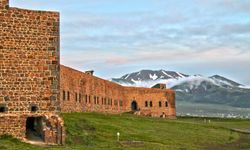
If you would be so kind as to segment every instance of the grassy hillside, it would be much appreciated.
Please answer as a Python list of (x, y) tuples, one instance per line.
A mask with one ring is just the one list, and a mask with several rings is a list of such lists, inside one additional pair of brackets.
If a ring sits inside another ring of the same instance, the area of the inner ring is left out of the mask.
[[(230, 106), (235, 107), (246, 108), (250, 108), (250, 100), (249, 102), (250, 96), (250, 91), (249, 89), (237, 88), (238, 87), (230, 88), (226, 88), (214, 85), (212, 83), (204, 82), (196, 89), (195, 88), (189, 92), (188, 93), (184, 92), (181, 92), (177, 91), (176, 94), (176, 98), (177, 102), (180, 101), (186, 101), (195, 103), (214, 104), (218, 104)], [(187, 84), (176, 85), (178, 86), (173, 87), (173, 89), (190, 89), (190, 84), (186, 83)], [(205, 89), (203, 88), (206, 87)]]
[[(49, 150), (88, 149), (94, 150), (97, 149), (106, 149), (108, 150), (113, 149), (120, 150), (125, 149), (134, 150), (132, 149), (141, 150), (146, 150), (144, 149), (153, 150), (197, 150), (210, 148), (214, 149), (218, 147), (222, 149), (231, 143), (238, 146), (240, 141), (242, 141), (240, 148), (250, 149), (250, 144), (241, 140), (242, 138), (249, 142), (250, 136), (246, 135), (242, 136), (242, 135), (224, 128), (224, 127), (246, 129), (250, 129), (250, 120), (232, 120), (210, 119), (211, 123), (205, 123), (203, 118), (180, 118), (176, 120), (168, 120), (153, 118), (138, 117), (129, 114), (117, 115), (109, 115), (93, 113), (73, 113), (71, 114), (62, 114), (65, 120), (65, 125), (67, 134), (66, 145), (62, 146), (48, 146), (44, 147), (25, 144), (9, 137), (4, 137), (0, 138), (0, 149), (4, 149), (19, 150), (23, 149), (32, 150), (34, 149), (39, 150), (51, 149)], [(130, 141), (134, 140), (138, 141), (142, 141), (145, 145), (133, 146), (123, 146), (116, 141), (116, 135), (117, 131), (121, 133), (120, 141)]]

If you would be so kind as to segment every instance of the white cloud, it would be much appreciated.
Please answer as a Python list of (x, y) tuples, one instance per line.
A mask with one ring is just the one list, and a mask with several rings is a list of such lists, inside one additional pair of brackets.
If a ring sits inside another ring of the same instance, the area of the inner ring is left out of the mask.
[[(11, 0), (11, 5), (17, 7), (48, 10), (57, 10), (61, 12), (61, 62), (72, 67), (77, 67), (81, 66), (101, 68), (99, 65), (104, 65), (108, 68), (117, 69), (111, 72), (119, 72), (119, 65), (127, 66), (127, 68), (152, 66), (161, 68), (166, 67), (171, 64), (175, 71), (179, 69), (176, 67), (185, 68), (190, 68), (198, 73), (205, 72), (203, 68), (210, 68), (212, 72), (221, 71), (226, 73), (231, 72), (232, 77), (237, 71), (235, 78), (243, 78), (250, 83), (250, 78), (245, 76), (250, 73), (248, 64), (250, 64), (250, 22), (249, 18), (250, 14), (250, 2), (246, 0), (239, 1), (229, 0), (196, 0), (186, 1), (158, 0), (134, 1), (130, 0), (126, 1), (109, 0), (105, 1), (99, 0), (82, 0), (62, 1), (56, 0), (52, 2), (48, 0), (39, 1), (35, 0)], [(106, 76), (113, 76), (109, 71)], [(189, 73), (191, 69), (183, 69)], [(121, 7), (122, 10), (116, 9)], [(192, 66), (200, 66), (196, 68)]]

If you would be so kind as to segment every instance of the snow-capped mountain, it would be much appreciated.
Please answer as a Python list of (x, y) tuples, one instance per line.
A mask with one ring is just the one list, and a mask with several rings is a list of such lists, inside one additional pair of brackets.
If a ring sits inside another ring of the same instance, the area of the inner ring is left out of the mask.
[(142, 71), (131, 73), (132, 74), (127, 74), (125, 75), (120, 78), (113, 78), (112, 81), (123, 84), (135, 84), (139, 82), (150, 81), (155, 81), (171, 79), (177, 79), (187, 77), (189, 76), (178, 72), (170, 71), (160, 70), (156, 71), (150, 70), (140, 70)]
[(120, 78), (113, 78), (112, 81), (120, 84), (126, 86), (148, 87), (149, 88), (153, 86), (158, 83), (163, 83), (167, 85), (167, 87), (176, 90), (177, 96), (176, 95), (177, 101), (187, 101), (203, 103), (211, 103), (226, 104), (231, 106), (244, 107), (250, 107), (250, 89), (248, 89), (242, 85), (236, 82), (221, 76), (215, 75), (210, 77), (206, 77), (201, 75), (189, 75), (182, 73), (173, 71), (157, 70), (141, 70), (141, 71), (128, 74), (125, 75)]
[(228, 79), (224, 77), (217, 75), (213, 75), (215, 76), (208, 77), (218, 82), (223, 85), (223, 84), (226, 85), (233, 86), (237, 87), (242, 86), (242, 85), (238, 83)]
[(218, 75), (210, 76), (212, 77), (207, 77), (200, 75), (187, 75), (183, 73), (171, 71), (159, 70), (141, 70), (141, 71), (128, 74), (125, 75), (120, 78), (113, 78), (112, 81), (126, 86), (127, 86), (149, 87), (149, 88), (158, 83), (166, 83), (168, 88), (172, 88), (178, 85), (185, 83), (189, 83), (190, 86), (189, 89), (192, 89), (200, 85), (205, 82), (215, 85), (227, 88), (238, 87), (242, 86), (242, 85), (226, 78)]

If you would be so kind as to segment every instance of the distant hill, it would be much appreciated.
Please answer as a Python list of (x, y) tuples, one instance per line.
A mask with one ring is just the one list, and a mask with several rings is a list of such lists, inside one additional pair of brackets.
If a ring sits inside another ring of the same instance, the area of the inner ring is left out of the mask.
[(177, 101), (185, 101), (198, 103), (202, 103), (219, 104), (245, 108), (250, 108), (250, 89), (248, 89), (241, 84), (229, 79), (219, 75), (215, 75), (210, 77), (206, 77), (201, 75), (189, 75), (182, 73), (173, 71), (159, 70), (141, 70), (141, 71), (130, 73), (123, 76), (119, 78), (113, 78), (112, 81), (120, 84), (126, 86), (148, 87), (152, 87), (154, 85), (158, 83), (164, 83), (168, 86), (166, 87), (176, 90), (176, 97)]

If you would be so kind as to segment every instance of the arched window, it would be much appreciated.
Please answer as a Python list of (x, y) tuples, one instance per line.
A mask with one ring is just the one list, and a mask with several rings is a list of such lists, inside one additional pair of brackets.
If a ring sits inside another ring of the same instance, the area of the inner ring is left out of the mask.
[(150, 107), (153, 107), (153, 104), (151, 100), (150, 103)]
[(145, 101), (145, 107), (148, 107), (148, 101)]
[(168, 107), (168, 102), (166, 101), (165, 103), (165, 107)]
[(162, 107), (162, 103), (163, 102), (159, 101), (159, 107)]

